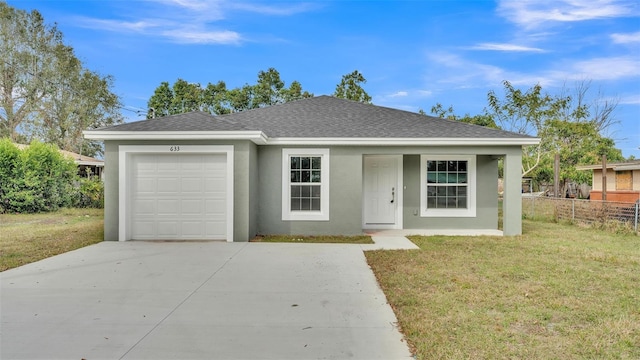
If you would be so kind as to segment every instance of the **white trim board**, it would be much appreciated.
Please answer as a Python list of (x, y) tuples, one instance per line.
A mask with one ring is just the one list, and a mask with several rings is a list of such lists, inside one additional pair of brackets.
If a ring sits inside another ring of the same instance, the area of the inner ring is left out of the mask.
[(85, 139), (98, 140), (249, 140), (259, 145), (291, 145), (306, 146), (310, 145), (317, 146), (342, 145), (361, 146), (459, 146), (514, 146), (538, 145), (540, 138), (401, 138), (383, 137), (379, 138), (369, 137), (364, 138), (342, 137), (314, 137), (304, 138), (292, 137), (270, 138), (261, 131), (128, 131), (111, 131), (87, 130), (83, 132)]
[(120, 145), (118, 148), (119, 157), (118, 182), (119, 186), (118, 203), (118, 240), (123, 241), (130, 240), (131, 236), (129, 218), (130, 220), (130, 205), (128, 193), (129, 177), (131, 162), (131, 155), (135, 154), (148, 153), (222, 153), (226, 154), (226, 167), (227, 185), (226, 189), (227, 195), (226, 202), (227, 210), (227, 226), (226, 230), (227, 242), (233, 242), (233, 213), (234, 205), (233, 201), (234, 193), (234, 147), (231, 145)]

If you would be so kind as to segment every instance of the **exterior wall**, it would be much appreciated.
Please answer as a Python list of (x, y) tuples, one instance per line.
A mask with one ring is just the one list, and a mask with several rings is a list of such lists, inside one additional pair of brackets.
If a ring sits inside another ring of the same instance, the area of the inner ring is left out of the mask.
[[(633, 203), (640, 200), (640, 191), (629, 191), (619, 190), (617, 191), (607, 191), (607, 201)], [(602, 200), (602, 191), (591, 190), (590, 195), (590, 200)]]
[[(593, 170), (593, 177), (592, 182), (593, 186), (592, 189), (596, 191), (602, 191), (602, 169)], [(611, 169), (607, 169), (607, 192), (616, 190), (616, 183), (615, 172)], [(634, 173), (633, 175), (635, 180), (636, 173)]]
[(251, 142), (248, 143), (249, 157), (249, 171), (248, 184), (249, 188), (248, 209), (249, 216), (248, 219), (249, 226), (248, 230), (247, 239), (238, 239), (233, 241), (244, 241), (249, 240), (255, 236), (258, 232), (258, 227), (259, 205), (260, 201), (259, 194), (259, 190), (258, 186), (260, 182), (260, 174), (258, 166), (258, 154), (257, 145)]
[(355, 148), (339, 147), (330, 148), (330, 190), (329, 221), (282, 221), (282, 146), (263, 146), (258, 148), (258, 158), (260, 174), (259, 191), (261, 195), (260, 204), (258, 233), (263, 234), (286, 234), (305, 235), (336, 234), (353, 235), (362, 233), (361, 213), (362, 203), (362, 153)]
[(118, 241), (119, 219), (118, 215), (119, 207), (119, 185), (118, 180), (119, 162), (118, 145), (234, 145), (234, 241), (246, 241), (252, 236), (251, 231), (257, 228), (257, 215), (251, 210), (251, 205), (258, 201), (257, 188), (251, 182), (256, 172), (257, 164), (250, 157), (256, 153), (255, 145), (247, 141), (202, 141), (105, 141), (105, 170), (104, 174), (105, 182), (104, 237), (105, 241)]
[[(258, 146), (248, 141), (177, 141), (169, 143), (165, 141), (105, 141), (105, 240), (118, 240), (118, 194), (119, 145), (234, 145), (234, 241), (246, 241), (258, 234), (297, 234), (304, 235), (337, 234), (352, 235), (362, 233), (362, 215), (363, 155), (403, 155), (403, 171), (404, 183), (401, 187), (404, 204), (402, 228), (463, 229), (497, 229), (497, 156), (509, 155), (514, 163), (518, 161), (521, 150), (519, 146), (505, 147), (492, 146), (476, 147), (367, 147), (345, 146), (330, 147), (330, 221), (282, 221), (282, 146)], [(475, 218), (420, 218), (420, 154), (445, 155), (449, 154), (464, 155), (477, 155), (477, 210)], [(520, 233), (521, 225), (517, 211), (513, 210), (513, 214), (505, 213), (505, 229), (508, 221), (513, 230), (508, 235)], [(512, 208), (520, 208), (519, 177), (512, 176), (511, 182), (518, 184), (517, 197), (508, 200)], [(288, 146), (299, 150), (300, 146)], [(313, 146), (312, 148), (328, 148), (321, 146)]]
[[(509, 147), (366, 147), (344, 146), (330, 147), (330, 215), (328, 221), (282, 221), (282, 146), (262, 146), (258, 148), (260, 206), (258, 224), (258, 233), (263, 234), (292, 234), (309, 235), (332, 234), (362, 234), (362, 211), (363, 155), (403, 155), (403, 174), (404, 228), (461, 229), (497, 229), (498, 224), (497, 183), (498, 172), (497, 161), (493, 155), (502, 156), (508, 154), (520, 156), (521, 148), (517, 146)], [(477, 158), (477, 213), (475, 218), (450, 217), (428, 218), (420, 217), (420, 154), (445, 155), (451, 154), (462, 155), (480, 154)], [(520, 170), (518, 166), (518, 177), (511, 180), (518, 183), (517, 196), (513, 201), (513, 207), (521, 207), (520, 196)], [(521, 233), (521, 223), (514, 223), (514, 234)], [(310, 148), (327, 148), (320, 145)], [(303, 148), (291, 146), (286, 148)]]
[(405, 155), (403, 168), (404, 174), (404, 210), (403, 217), (404, 221), (403, 228), (408, 229), (497, 229), (498, 223), (498, 192), (497, 188), (498, 168), (498, 161), (489, 156), (477, 156), (476, 163), (477, 178), (476, 193), (476, 218), (460, 217), (420, 217), (420, 202), (421, 198), (420, 189), (420, 155)]
[[(640, 170), (633, 170), (632, 175), (633, 181), (632, 190), (616, 190), (616, 173), (611, 169), (607, 169), (607, 201), (624, 202), (633, 203), (640, 200)], [(593, 189), (590, 193), (590, 200), (602, 200), (602, 169), (597, 169), (593, 171)]]

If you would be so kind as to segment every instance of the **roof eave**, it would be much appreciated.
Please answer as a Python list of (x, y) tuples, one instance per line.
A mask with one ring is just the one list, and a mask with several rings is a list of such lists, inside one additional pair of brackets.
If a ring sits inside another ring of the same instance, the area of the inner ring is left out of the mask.
[(469, 146), (488, 146), (492, 145), (515, 146), (539, 145), (540, 139), (528, 137), (516, 138), (396, 138), (386, 137), (382, 138), (366, 137), (280, 137), (269, 138), (262, 131), (179, 131), (175, 132), (163, 131), (102, 131), (88, 130), (83, 132), (85, 138), (92, 140), (249, 140), (259, 145), (306, 145), (323, 146), (336, 145), (367, 146), (440, 146), (444, 145)]
[(259, 131), (166, 131), (99, 131), (87, 130), (82, 133), (86, 139), (95, 140), (187, 140), (250, 140), (257, 144), (262, 144), (266, 143), (266, 137), (263, 132)]
[(341, 145), (374, 146), (453, 146), (480, 146), (501, 145), (508, 146), (515, 145), (519, 146), (536, 145), (541, 141), (537, 138), (287, 138), (284, 137), (280, 138), (271, 138), (266, 142), (270, 145)]

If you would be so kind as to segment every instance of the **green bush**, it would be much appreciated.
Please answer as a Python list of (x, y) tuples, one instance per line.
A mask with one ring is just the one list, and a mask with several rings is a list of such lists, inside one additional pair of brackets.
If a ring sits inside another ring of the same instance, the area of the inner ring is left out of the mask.
[(72, 206), (74, 202), (74, 185), (78, 180), (76, 163), (70, 159), (63, 156), (55, 145), (48, 145), (35, 141), (27, 148), (20, 150), (8, 139), (2, 139), (0, 145), (0, 212), (30, 213), (52, 211), (62, 207)]
[(104, 184), (97, 176), (92, 176), (88, 178), (80, 178), (77, 184), (74, 199), (74, 207), (83, 208), (104, 208)]

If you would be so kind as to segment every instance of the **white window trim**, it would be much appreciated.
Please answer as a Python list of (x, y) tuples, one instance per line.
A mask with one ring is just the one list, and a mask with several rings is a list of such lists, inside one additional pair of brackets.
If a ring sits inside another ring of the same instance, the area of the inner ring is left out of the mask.
[(131, 158), (133, 154), (150, 153), (222, 153), (226, 154), (227, 196), (226, 203), (227, 219), (226, 230), (227, 242), (233, 242), (234, 235), (233, 230), (234, 219), (233, 215), (234, 211), (233, 197), (234, 191), (234, 145), (121, 145), (118, 147), (119, 157), (119, 167), (118, 171), (119, 179), (119, 224), (118, 235), (119, 241), (126, 241), (131, 239), (131, 225), (129, 219), (131, 208), (129, 192), (130, 190)]
[[(282, 150), (282, 221), (329, 221), (329, 185), (330, 153), (330, 149), (295, 149), (287, 148)], [(321, 200), (320, 211), (291, 211), (290, 188), (291, 190), (290, 173), (290, 156), (317, 156), (321, 157)]]
[[(420, 188), (420, 217), (476, 217), (476, 198), (477, 194), (476, 187), (476, 155), (421, 155), (420, 174), (421, 187)], [(468, 196), (468, 207), (465, 209), (427, 209), (427, 181), (426, 177), (427, 161), (431, 160), (463, 160), (467, 161), (468, 180), (467, 192)]]

